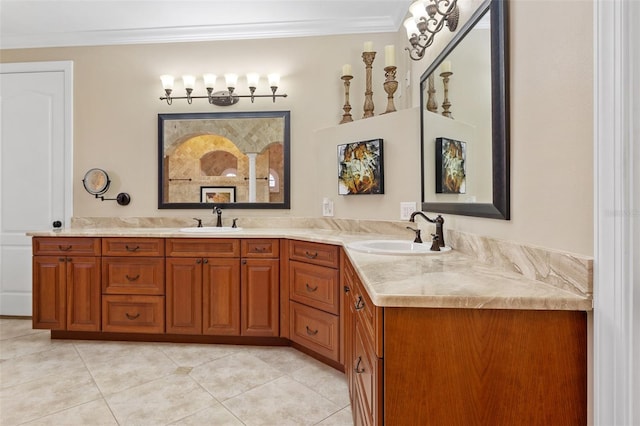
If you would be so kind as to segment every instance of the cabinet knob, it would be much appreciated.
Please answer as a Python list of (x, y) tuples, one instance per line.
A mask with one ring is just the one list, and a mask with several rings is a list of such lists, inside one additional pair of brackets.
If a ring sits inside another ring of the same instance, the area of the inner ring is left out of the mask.
[(201, 264), (202, 263), (202, 259), (197, 259), (196, 262), (196, 264)]
[(208, 259), (203, 259), (203, 264), (208, 264)]
[(343, 289), (344, 289), (344, 293), (349, 293), (350, 291), (350, 290), (349, 286), (347, 286), (345, 285)]

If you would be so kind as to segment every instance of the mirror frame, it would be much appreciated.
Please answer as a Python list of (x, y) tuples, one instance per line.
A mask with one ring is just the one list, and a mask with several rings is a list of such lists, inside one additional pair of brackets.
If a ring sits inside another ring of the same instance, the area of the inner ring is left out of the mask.
[[(510, 220), (510, 138), (508, 67), (508, 49), (507, 0), (486, 0), (476, 11), (422, 75), (420, 81), (421, 178), (421, 190), (422, 211)], [(454, 49), (487, 11), (490, 11), (491, 37), (491, 62), (492, 154), (492, 203), (473, 203), (425, 202), (425, 169), (424, 158), (425, 154), (424, 125), (425, 108), (423, 95), (428, 77)]]
[[(178, 113), (158, 114), (158, 209), (212, 209), (214, 205), (228, 209), (290, 209), (290, 111), (244, 111), (242, 112), (200, 113)], [(209, 203), (187, 202), (168, 202), (163, 199), (164, 169), (164, 122), (172, 120), (206, 119), (263, 118), (275, 118), (283, 118), (284, 122), (283, 159), (284, 170), (283, 201), (274, 203), (260, 202)]]

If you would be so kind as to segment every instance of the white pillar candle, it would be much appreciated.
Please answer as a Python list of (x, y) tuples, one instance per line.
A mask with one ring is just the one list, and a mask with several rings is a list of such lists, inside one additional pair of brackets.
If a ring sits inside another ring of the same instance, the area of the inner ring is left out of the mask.
[(449, 61), (443, 61), (441, 65), (441, 73), (447, 72), (451, 72), (451, 62)]
[(342, 76), (351, 76), (352, 74), (352, 68), (350, 64), (344, 64), (342, 68)]
[(395, 63), (395, 46), (393, 45), (386, 45), (385, 48), (385, 67), (393, 66), (397, 65)]
[(373, 52), (373, 42), (369, 41), (368, 41), (364, 43), (364, 52)]

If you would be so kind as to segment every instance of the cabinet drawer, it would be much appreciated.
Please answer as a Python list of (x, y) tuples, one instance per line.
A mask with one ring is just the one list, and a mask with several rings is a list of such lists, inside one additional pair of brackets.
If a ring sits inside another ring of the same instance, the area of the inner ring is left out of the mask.
[(291, 326), (290, 332), (291, 340), (308, 348), (319, 354), (336, 361), (339, 361), (339, 317), (292, 301), (290, 304)]
[(290, 243), (290, 259), (334, 268), (338, 268), (339, 260), (339, 247), (325, 244), (292, 240)]
[(330, 268), (294, 261), (290, 261), (290, 298), (298, 302), (338, 315), (339, 311), (339, 277), (338, 270)]
[(71, 237), (67, 238), (57, 237), (37, 237), (32, 240), (33, 255), (59, 255), (61, 254), (70, 255), (99, 256), (101, 253), (100, 238)]
[(164, 333), (164, 302), (165, 298), (162, 296), (118, 295), (103, 295), (102, 300), (102, 331), (107, 332), (146, 333)]
[(258, 258), (262, 257), (269, 258), (279, 258), (279, 240), (275, 239), (241, 239), (241, 257)]
[(110, 294), (131, 294), (164, 295), (164, 279), (165, 275), (164, 258), (142, 258), (116, 257), (106, 257), (102, 259), (102, 287), (103, 293)]
[(240, 244), (238, 239), (208, 238), (204, 239), (190, 238), (174, 238), (166, 240), (166, 255), (170, 257), (240, 257)]
[(102, 238), (102, 256), (108, 256), (164, 256), (164, 240), (156, 238)]

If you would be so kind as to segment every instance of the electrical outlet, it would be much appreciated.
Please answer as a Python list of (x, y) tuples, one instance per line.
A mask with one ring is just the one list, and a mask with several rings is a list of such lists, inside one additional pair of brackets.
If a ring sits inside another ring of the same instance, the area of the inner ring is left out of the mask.
[(334, 216), (334, 206), (333, 201), (328, 198), (324, 198), (323, 200), (322, 207), (322, 212), (323, 216), (327, 217), (331, 217)]
[(416, 203), (414, 202), (401, 202), (400, 205), (400, 219), (403, 220), (409, 220), (411, 215), (415, 210), (416, 212)]

